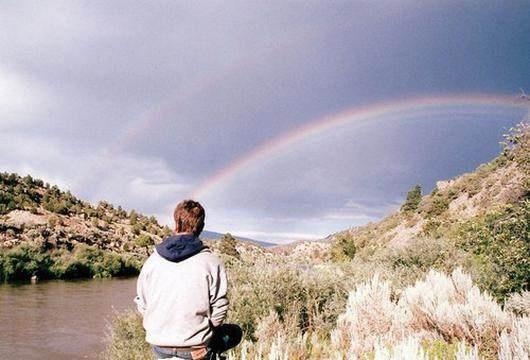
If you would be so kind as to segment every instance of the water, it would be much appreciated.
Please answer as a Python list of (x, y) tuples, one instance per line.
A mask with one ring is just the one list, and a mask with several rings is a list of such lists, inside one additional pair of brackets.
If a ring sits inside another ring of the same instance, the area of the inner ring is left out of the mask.
[(136, 278), (127, 279), (111, 279), (72, 281), (45, 281), (34, 284), (8, 284), (0, 285), (0, 359), (96, 359), (105, 347), (105, 337), (108, 332), (108, 322), (114, 312), (134, 307), (132, 300), (135, 294)]

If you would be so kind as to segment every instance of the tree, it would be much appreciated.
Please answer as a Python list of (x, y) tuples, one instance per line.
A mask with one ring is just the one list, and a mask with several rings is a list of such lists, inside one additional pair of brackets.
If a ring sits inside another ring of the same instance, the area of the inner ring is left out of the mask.
[(422, 199), (422, 190), (421, 186), (417, 183), (407, 194), (407, 196), (405, 201), (401, 208), (402, 211), (407, 212), (413, 212), (417, 210)]
[(142, 229), (142, 228), (141, 224), (137, 223), (135, 223), (132, 227), (132, 233), (135, 235), (139, 235), (141, 233)]
[(354, 258), (356, 251), (356, 247), (354, 241), (352, 237), (349, 233), (342, 233), (337, 235), (333, 244), (331, 248), (331, 257), (333, 261), (339, 262), (348, 261)]
[(240, 255), (236, 247), (237, 243), (236, 239), (229, 233), (226, 233), (220, 240), (220, 244), (219, 249), (221, 253), (238, 258), (240, 258)]
[(33, 184), (33, 179), (30, 175), (26, 175), (28, 176), (25, 176), (22, 180), (25, 185), (29, 187), (31, 187)]
[(164, 226), (162, 229), (162, 237), (169, 237), (173, 232), (168, 226)]
[(140, 247), (144, 247), (146, 251), (147, 255), (149, 255), (149, 246), (153, 245), (154, 243), (153, 239), (149, 236), (144, 234), (137, 236), (135, 240), (135, 244)]
[(130, 224), (134, 226), (138, 221), (138, 214), (133, 210), (132, 209), (129, 216)]

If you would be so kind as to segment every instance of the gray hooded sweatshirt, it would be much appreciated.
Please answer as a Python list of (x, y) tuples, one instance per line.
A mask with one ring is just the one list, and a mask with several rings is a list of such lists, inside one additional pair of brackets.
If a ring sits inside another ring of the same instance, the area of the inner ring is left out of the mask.
[(199, 347), (208, 343), (212, 335), (212, 328), (222, 325), (228, 309), (226, 272), (222, 263), (208, 248), (203, 246), (200, 240), (192, 235), (177, 235), (165, 239), (156, 249), (143, 266), (137, 282), (137, 296), (135, 300), (138, 310), (143, 316), (143, 325), (146, 331), (146, 341), (152, 345), (182, 347)]

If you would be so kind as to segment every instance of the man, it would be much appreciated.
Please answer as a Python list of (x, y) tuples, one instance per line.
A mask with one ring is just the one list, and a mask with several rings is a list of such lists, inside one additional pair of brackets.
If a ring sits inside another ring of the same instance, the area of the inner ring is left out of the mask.
[(146, 341), (151, 344), (158, 359), (215, 359), (217, 355), (238, 344), (242, 335), (241, 329), (236, 325), (222, 325), (228, 309), (227, 288), (227, 278), (223, 264), (198, 238), (204, 227), (205, 213), (204, 209), (197, 201), (185, 200), (178, 204), (174, 212), (175, 234), (163, 240), (155, 249), (142, 268), (137, 284), (137, 296), (135, 300), (137, 307), (143, 318), (143, 325), (146, 331)]

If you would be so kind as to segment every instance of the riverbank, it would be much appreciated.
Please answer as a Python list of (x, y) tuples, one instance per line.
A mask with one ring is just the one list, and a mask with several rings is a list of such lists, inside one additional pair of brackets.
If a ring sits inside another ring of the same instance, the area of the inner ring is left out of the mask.
[(119, 276), (133, 276), (139, 273), (144, 260), (141, 256), (133, 254), (119, 254), (111, 251), (107, 251), (83, 244), (76, 244), (71, 251), (64, 249), (58, 249), (48, 250), (28, 244), (23, 244), (8, 250), (0, 250), (0, 282), (27, 281), (31, 279), (65, 279), (88, 278), (105, 278)]

